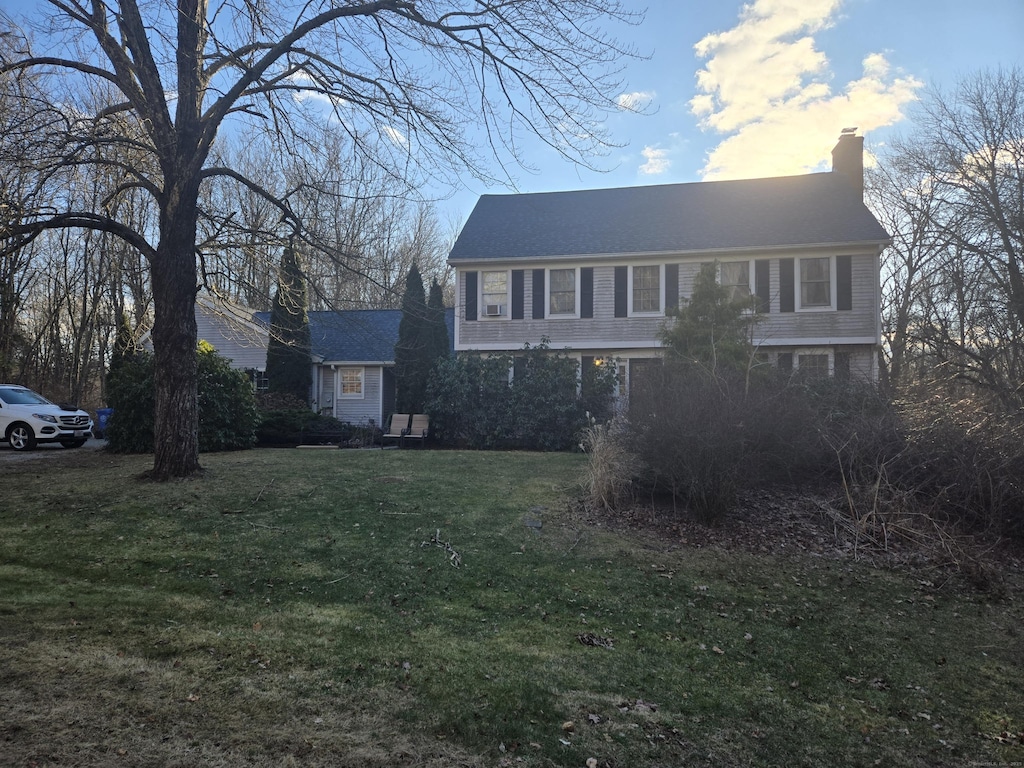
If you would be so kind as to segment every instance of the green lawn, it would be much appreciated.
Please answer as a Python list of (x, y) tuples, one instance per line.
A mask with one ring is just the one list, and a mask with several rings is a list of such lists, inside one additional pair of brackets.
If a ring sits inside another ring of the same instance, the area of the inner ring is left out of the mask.
[(759, 555), (680, 543), (584, 523), (570, 506), (585, 459), (578, 455), (428, 451), (261, 450), (204, 456), (201, 479), (157, 485), (140, 479), (152, 459), (83, 452), (0, 466), (0, 764), (16, 766), (585, 766), (589, 757), (599, 766), (879, 766), (1011, 765), (1024, 763), (1024, 682), (1020, 575), (1011, 573), (998, 600), (934, 571), (889, 571), (837, 557)]

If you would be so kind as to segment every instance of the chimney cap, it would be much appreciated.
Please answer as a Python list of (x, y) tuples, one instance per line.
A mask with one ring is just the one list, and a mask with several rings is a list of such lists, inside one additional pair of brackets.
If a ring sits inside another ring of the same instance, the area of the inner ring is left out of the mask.
[(846, 127), (841, 130), (841, 135), (851, 135), (855, 134), (858, 129), (857, 127)]

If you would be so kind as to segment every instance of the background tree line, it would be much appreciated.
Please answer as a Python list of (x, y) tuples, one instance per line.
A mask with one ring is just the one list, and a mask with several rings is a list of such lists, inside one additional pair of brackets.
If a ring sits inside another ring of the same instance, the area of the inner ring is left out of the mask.
[(882, 281), (883, 360), (887, 383), (898, 393), (922, 391), (954, 398), (979, 397), (1010, 411), (1024, 405), (1024, 125), (1024, 74), (1019, 67), (968, 75), (948, 91), (934, 87), (919, 104), (914, 117), (915, 130), (882, 149), (876, 168), (867, 173), (869, 203), (894, 240), (884, 254)]
[[(122, 316), (136, 342), (153, 326), (153, 297), (146, 256), (114, 235), (85, 229), (46, 230), (30, 238), (9, 234), (24, 212), (38, 207), (38, 171), (30, 161), (29, 128), (47, 117), (38, 111), (33, 78), (4, 76), (8, 88), (0, 96), (0, 248), (0, 380), (21, 382), (56, 399), (78, 402), (94, 408), (106, 403), (105, 374)], [(275, 160), (254, 143), (225, 140), (218, 161), (241, 168), (275, 196), (293, 198), (306, 226), (331, 248), (306, 248), (301, 257), (309, 310), (400, 307), (405, 277), (415, 262), (427, 278), (440, 284), (448, 302), (453, 301), (450, 275), (445, 260), (456, 231), (453, 223), (441, 221), (435, 202), (415, 199), (405, 185), (355, 158), (337, 131), (323, 130), (323, 152), (301, 159), (290, 157)], [(212, 184), (205, 192), (202, 237), (207, 245), (196, 283), (228, 300), (260, 312), (271, 309), (283, 256), (294, 230), (265, 196), (236, 185)], [(112, 199), (121, 180), (93, 165), (84, 165), (61, 178), (61, 194), (97, 208)], [(151, 197), (136, 192), (116, 196), (118, 212), (144, 230), (153, 228), (158, 212)]]

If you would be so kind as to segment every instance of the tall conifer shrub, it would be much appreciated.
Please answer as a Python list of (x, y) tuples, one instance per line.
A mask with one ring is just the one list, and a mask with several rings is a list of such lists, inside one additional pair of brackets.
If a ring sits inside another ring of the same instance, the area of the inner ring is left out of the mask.
[(268, 344), (266, 368), (269, 392), (292, 395), (305, 403), (309, 402), (311, 380), (311, 342), (307, 309), (306, 286), (298, 255), (291, 243), (284, 250), (271, 315), (271, 330)]

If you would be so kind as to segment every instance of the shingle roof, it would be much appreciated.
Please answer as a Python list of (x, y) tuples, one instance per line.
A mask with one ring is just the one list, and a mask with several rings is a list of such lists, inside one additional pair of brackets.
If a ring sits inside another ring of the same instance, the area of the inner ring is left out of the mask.
[[(314, 311), (308, 313), (312, 351), (313, 355), (329, 362), (389, 363), (394, 361), (394, 349), (398, 339), (398, 329), (402, 314), (401, 310), (370, 310)], [(449, 335), (449, 342), (454, 350), (454, 309), (445, 309), (445, 317)], [(259, 312), (254, 316), (269, 326), (270, 312)]]
[(837, 243), (886, 243), (888, 236), (849, 183), (837, 173), (818, 173), (799, 176), (545, 193), (482, 196), (471, 213), (448, 258), (462, 260), (645, 253), (688, 252)]

